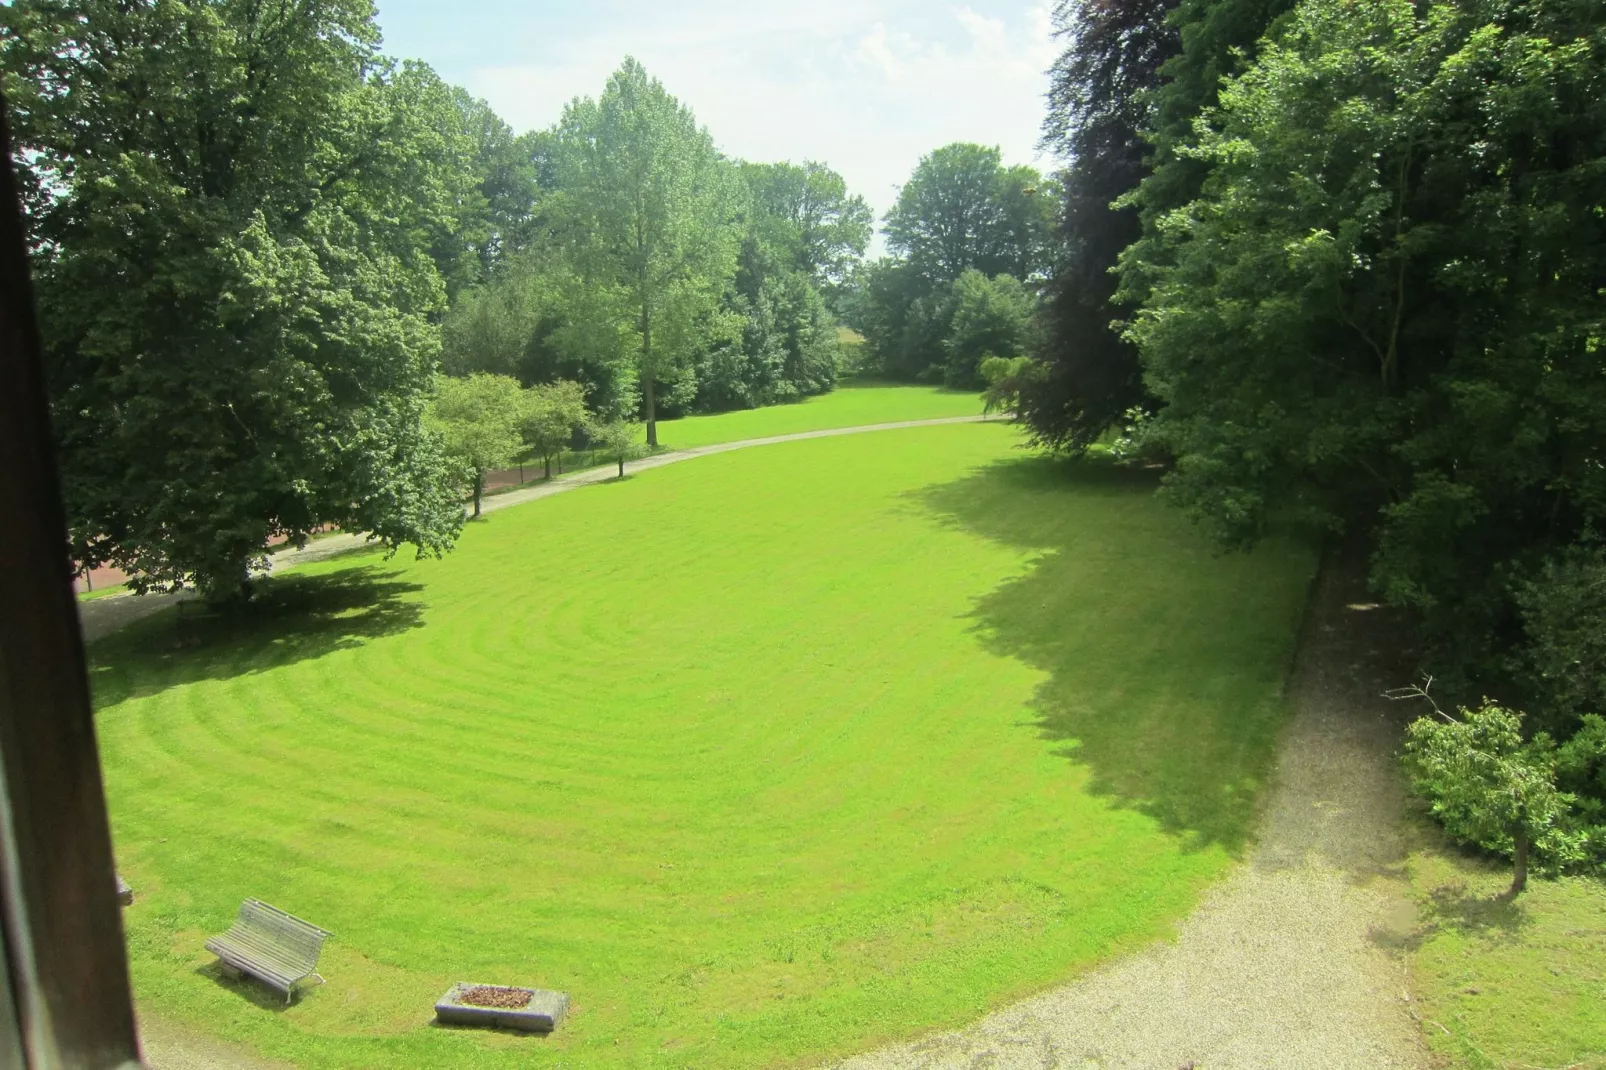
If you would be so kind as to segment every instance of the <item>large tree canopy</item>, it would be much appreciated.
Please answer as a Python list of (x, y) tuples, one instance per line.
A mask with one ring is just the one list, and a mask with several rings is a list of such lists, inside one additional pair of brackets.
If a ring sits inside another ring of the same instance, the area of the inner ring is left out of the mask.
[(998, 148), (958, 142), (939, 148), (921, 159), (886, 220), (887, 244), (916, 270), (934, 283), (953, 283), (965, 270), (976, 269), (988, 275), (1007, 274), (1024, 280), (1046, 267), (1047, 241), (1054, 202), (1036, 169), (1026, 166), (1004, 167)]
[(218, 596), (238, 592), (272, 536), (301, 541), (325, 523), (438, 552), (450, 546), (462, 520), (438, 443), (421, 419), (439, 345), (433, 321), (445, 307), (443, 276), (468, 259), (458, 240), (483, 202), (451, 96), (424, 67), (394, 70), (377, 55), (372, 5), (364, 0), (314, 0), (276, 6), (226, 0), (129, 4), (98, 0), (18, 0), (0, 10), (0, 58), (15, 119), (16, 160), (23, 178), (67, 502), (76, 551), (86, 563), (112, 562), (152, 587), (194, 582)]
[(1374, 581), (1391, 601), (1414, 609), (1439, 642), (1435, 658), (1466, 682), (1495, 683), (1545, 645), (1546, 606), (1592, 604), (1554, 591), (1599, 575), (1598, 566), (1567, 548), (1596, 546), (1606, 521), (1606, 388), (1600, 374), (1606, 271), (1606, 101), (1606, 28), (1591, 0), (1490, 0), (1420, 9), (1405, 0), (1306, 0), (1253, 67), (1227, 85), (1192, 144), (1178, 150), (1208, 170), (1199, 198), (1157, 218), (1153, 234), (1129, 250), (1123, 265), (1132, 292), (1145, 300), (1130, 333), (1142, 350), (1150, 387), (1163, 403), (1153, 433), (1178, 458), (1166, 492), (1234, 539), (1252, 537), (1281, 517), (1375, 531)]
[(747, 163), (741, 167), (751, 195), (754, 239), (777, 257), (780, 266), (803, 272), (816, 284), (841, 284), (852, 266), (862, 257), (872, 235), (873, 215), (861, 196), (849, 195), (844, 177), (823, 164), (807, 160), (803, 165)]

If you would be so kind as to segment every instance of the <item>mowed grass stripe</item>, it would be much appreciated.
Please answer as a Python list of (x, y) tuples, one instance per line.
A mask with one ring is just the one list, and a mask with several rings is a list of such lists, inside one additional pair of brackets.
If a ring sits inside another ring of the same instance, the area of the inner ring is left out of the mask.
[[(1224, 558), (1150, 495), (1146, 478), (1020, 456), (1006, 427), (964, 425), (807, 441), (713, 456), (490, 515), (442, 562), (359, 556), (315, 565), (275, 581), (266, 606), (242, 622), (154, 618), (93, 648), (103, 748), (120, 865), (143, 891), (126, 918), (141, 1005), (305, 1067), (750, 1066), (812, 1061), (960, 1019), (1162, 934), (1243, 847), (1283, 713), (1279, 694), (1314, 557), (1306, 548), (1278, 543)], [(281, 1013), (212, 978), (199, 938), (224, 928), (244, 895), (257, 895), (332, 929), (325, 986)], [(543, 1043), (429, 1028), (430, 1003), (452, 979), (548, 984), (574, 994), (574, 1018)]]

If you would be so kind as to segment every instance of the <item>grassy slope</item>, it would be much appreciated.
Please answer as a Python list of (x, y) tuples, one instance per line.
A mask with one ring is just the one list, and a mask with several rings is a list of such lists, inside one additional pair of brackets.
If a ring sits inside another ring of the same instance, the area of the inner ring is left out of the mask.
[(1448, 1065), (1473, 1070), (1505, 1070), (1509, 1067), (1565, 1067), (1574, 1070), (1606, 1070), (1606, 885), (1592, 879), (1531, 880), (1528, 891), (1513, 903), (1500, 896), (1510, 884), (1510, 869), (1473, 859), (1444, 844), (1439, 836), (1424, 830), (1421, 848), (1411, 857), (1410, 872), (1424, 922), (1412, 963), (1413, 988), (1427, 1043)]
[[(119, 865), (141, 894), (125, 914), (140, 1005), (306, 1067), (743, 1066), (798, 1063), (958, 1021), (1165, 932), (1241, 848), (1283, 711), (1279, 692), (1313, 556), (1290, 545), (1222, 558), (1140, 482), (1095, 466), (1067, 466), (1020, 456), (1006, 427), (965, 425), (802, 442), (701, 459), (498, 514), (471, 527), (446, 561), (331, 561), (275, 581), (273, 600), (248, 622), (156, 617), (91, 649)], [(319, 987), (288, 1011), (255, 989), (218, 980), (200, 944), (253, 894), (333, 929)], [(454, 979), (543, 984), (572, 992), (576, 1014), (554, 1038), (539, 1040), (430, 1028), (430, 1003)]]
[(869, 424), (982, 414), (981, 398), (977, 394), (923, 386), (848, 383), (829, 393), (789, 404), (658, 422), (659, 443), (666, 448), (685, 448), (739, 440)]

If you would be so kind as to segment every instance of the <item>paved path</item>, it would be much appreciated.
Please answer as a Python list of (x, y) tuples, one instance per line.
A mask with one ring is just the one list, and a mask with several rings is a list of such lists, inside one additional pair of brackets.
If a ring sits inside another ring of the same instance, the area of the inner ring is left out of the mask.
[(934, 1070), (951, 1068), (1116, 1070), (1417, 1070), (1428, 1065), (1408, 1004), (1403, 960), (1393, 952), (1413, 924), (1398, 868), (1406, 852), (1398, 826), (1403, 793), (1392, 754), (1399, 741), (1398, 709), (1378, 696), (1397, 682), (1380, 669), (1366, 610), (1347, 608), (1365, 597), (1357, 583), (1329, 575), (1319, 584), (1291, 685), (1295, 714), (1282, 742), (1276, 779), (1250, 860), (1218, 886), (1179, 927), (1177, 939), (1108, 965), (1075, 982), (999, 1012), (961, 1031), (857, 1057), (840, 1070)]
[[(896, 422), (789, 434), (663, 452), (628, 464), (627, 472), (639, 472), (699, 457), (742, 449), (802, 440), (909, 428), (979, 422), (1001, 417), (972, 416)], [(161, 595), (114, 595), (79, 603), (79, 615), (85, 642), (92, 642), (128, 624), (169, 606), (195, 597), (193, 590)], [(558, 477), (530, 488), (484, 498), (481, 512), (490, 513), (617, 477), (617, 468), (611, 464)], [(363, 546), (367, 542), (362, 536), (342, 534), (321, 538), (300, 550), (286, 550), (270, 555), (270, 571), (281, 571), (307, 562), (319, 560)]]

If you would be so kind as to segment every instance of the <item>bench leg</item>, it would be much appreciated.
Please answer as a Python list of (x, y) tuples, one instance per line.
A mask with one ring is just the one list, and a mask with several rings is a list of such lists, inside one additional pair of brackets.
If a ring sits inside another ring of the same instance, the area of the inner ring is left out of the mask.
[(228, 979), (234, 981), (240, 981), (243, 977), (243, 971), (226, 963), (219, 961), (220, 972)]

